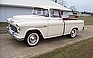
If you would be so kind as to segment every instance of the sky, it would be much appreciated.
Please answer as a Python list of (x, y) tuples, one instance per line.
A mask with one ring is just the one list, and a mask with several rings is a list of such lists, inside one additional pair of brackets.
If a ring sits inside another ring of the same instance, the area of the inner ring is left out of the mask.
[(67, 2), (66, 3), (67, 7), (74, 6), (75, 6), (77, 10), (82, 11), (84, 11), (93, 12), (93, 0), (63, 0)]

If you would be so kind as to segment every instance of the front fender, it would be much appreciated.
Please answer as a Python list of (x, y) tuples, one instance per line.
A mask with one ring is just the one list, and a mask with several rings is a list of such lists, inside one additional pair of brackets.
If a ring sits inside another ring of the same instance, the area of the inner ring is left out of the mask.
[(24, 36), (28, 33), (26, 32), (33, 30), (31, 31), (36, 30), (40, 31), (41, 35), (42, 33), (43, 39), (45, 37), (43, 33), (40, 28), (29, 28), (29, 30), (28, 28), (24, 34)]

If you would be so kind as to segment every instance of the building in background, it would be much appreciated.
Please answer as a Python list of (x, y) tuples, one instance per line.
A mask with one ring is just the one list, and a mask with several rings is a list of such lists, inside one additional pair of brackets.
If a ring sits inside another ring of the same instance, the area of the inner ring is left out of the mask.
[(33, 6), (37, 6), (37, 7), (41, 5), (55, 6), (58, 6), (62, 8), (63, 10), (62, 9), (63, 13), (63, 17), (68, 17), (68, 12), (71, 11), (71, 10), (65, 7), (53, 2), (54, 1), (48, 0), (0, 0), (0, 22), (6, 22), (7, 20), (5, 19), (12, 17), (16, 15), (31, 15), (32, 14), (32, 10)]

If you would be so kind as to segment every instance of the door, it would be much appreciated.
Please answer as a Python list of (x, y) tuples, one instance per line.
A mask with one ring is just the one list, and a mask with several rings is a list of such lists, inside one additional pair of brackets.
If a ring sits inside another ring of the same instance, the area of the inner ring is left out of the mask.
[(57, 10), (51, 9), (50, 12), (50, 17), (48, 30), (48, 36), (50, 37), (51, 36), (55, 36), (62, 35), (63, 34), (64, 24), (64, 23), (61, 17), (59, 10)]

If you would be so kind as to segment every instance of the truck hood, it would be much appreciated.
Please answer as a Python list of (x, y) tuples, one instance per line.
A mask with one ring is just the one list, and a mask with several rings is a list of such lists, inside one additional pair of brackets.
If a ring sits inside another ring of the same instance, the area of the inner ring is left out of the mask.
[(38, 17), (42, 17), (44, 16), (34, 15), (16, 15), (18, 16), (13, 16), (13, 19), (29, 19)]
[(44, 19), (47, 19), (47, 17), (35, 15), (18, 15), (16, 16), (11, 17), (13, 18), (9, 18), (6, 20), (10, 23), (15, 22), (17, 23), (22, 22), (26, 22), (37, 21), (37, 20), (40, 21)]

